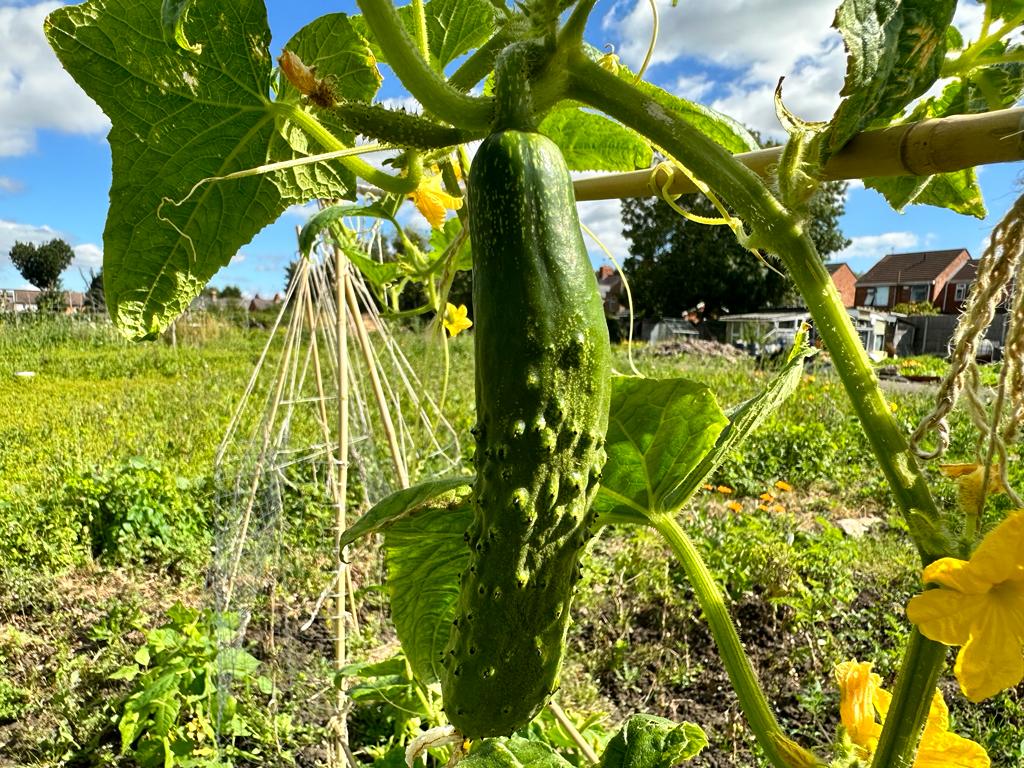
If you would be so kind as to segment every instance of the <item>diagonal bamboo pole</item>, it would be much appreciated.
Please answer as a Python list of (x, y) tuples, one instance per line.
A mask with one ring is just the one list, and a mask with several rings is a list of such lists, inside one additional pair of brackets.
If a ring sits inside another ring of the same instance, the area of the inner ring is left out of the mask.
[[(833, 180), (906, 175), (925, 176), (990, 164), (1024, 160), (1024, 107), (984, 113), (932, 119), (863, 132), (857, 135), (824, 166), (824, 179)], [(664, 173), (652, 168), (628, 173), (608, 174), (576, 180), (574, 186), (577, 201), (653, 196), (660, 195), (660, 186), (666, 179), (657, 176)], [(780, 146), (736, 155), (735, 159), (761, 176), (768, 177), (778, 162), (784, 147)], [(677, 174), (670, 189), (671, 194), (697, 193), (697, 188), (685, 177)]]

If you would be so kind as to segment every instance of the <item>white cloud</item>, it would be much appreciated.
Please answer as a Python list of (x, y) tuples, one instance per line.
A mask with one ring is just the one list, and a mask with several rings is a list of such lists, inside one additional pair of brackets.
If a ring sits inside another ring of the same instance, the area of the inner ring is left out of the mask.
[(232, 265), (240, 264), (245, 261), (246, 257), (244, 253), (240, 251), (231, 258), (229, 263)]
[(917, 233), (905, 231), (893, 231), (875, 235), (867, 235), (852, 237), (851, 244), (841, 251), (830, 256), (830, 261), (849, 263), (853, 270), (859, 272), (867, 269), (887, 254), (911, 250), (919, 245), (921, 240)]
[[(622, 234), (621, 206), (619, 200), (597, 200), (578, 203), (578, 211), (581, 220), (608, 249), (620, 264), (629, 256), (629, 243)], [(593, 263), (607, 262), (607, 258), (603, 251), (590, 237), (585, 235), (584, 239)]]
[[(758, 68), (757, 78), (773, 81), (792, 72), (797, 61), (817, 55), (839, 43), (839, 36), (831, 27), (836, 4), (829, 0), (688, 0), (673, 9), (671, 0), (657, 0), (660, 19), (660, 32), (652, 63), (668, 63), (685, 56), (709, 61), (721, 66), (740, 69)], [(642, 60), (648, 47), (651, 25), (651, 13), (647, 0), (637, 0), (624, 16), (618, 16), (615, 9), (604, 18), (604, 30), (616, 30), (622, 43), (619, 53), (624, 62), (635, 68)]]
[(0, 156), (22, 155), (34, 149), (38, 129), (52, 129), (70, 133), (97, 134), (108, 130), (109, 122), (94, 102), (85, 94), (62, 68), (45, 39), (43, 32), (43, 20), (48, 13), (62, 4), (54, 2), (44, 2), (26, 6), (0, 6), (0, 89)]
[(694, 101), (700, 101), (714, 88), (715, 84), (711, 78), (702, 74), (696, 74), (694, 75), (681, 75), (677, 80), (673, 92), (680, 97)]
[[(840, 45), (824, 52), (815, 60), (800, 63), (783, 84), (783, 102), (794, 115), (807, 121), (828, 120), (838, 106), (845, 73), (845, 55)], [(711, 106), (761, 132), (763, 136), (781, 140), (786, 137), (775, 113), (774, 96), (777, 81), (758, 81), (748, 76), (734, 81), (727, 86), (726, 94), (713, 101)]]
[(100, 246), (90, 243), (73, 246), (75, 257), (72, 262), (71, 266), (86, 270), (93, 269), (97, 270), (102, 267), (103, 259), (103, 252)]
[(978, 39), (984, 17), (985, 5), (977, 3), (961, 3), (957, 4), (953, 20), (953, 24), (960, 32), (966, 42)]
[[(828, 120), (838, 103), (845, 71), (845, 54), (840, 36), (831, 26), (836, 4), (828, 0), (690, 0), (673, 9), (670, 0), (657, 0), (661, 19), (661, 31), (653, 63), (670, 63), (685, 57), (712, 69), (712, 73), (694, 72), (677, 79), (676, 91), (693, 100), (717, 94), (711, 105), (774, 139), (785, 138), (774, 111), (773, 92), (779, 77), (785, 77), (784, 100), (791, 112), (806, 120)], [(615, 9), (604, 18), (604, 29), (615, 29), (623, 43), (620, 53), (626, 63), (636, 67), (646, 51), (650, 25), (650, 12), (647, 0), (637, 0), (624, 15), (618, 15)]]
[(412, 95), (399, 98), (386, 98), (381, 101), (382, 105), (389, 109), (396, 110), (403, 110), (409, 113), (418, 115), (422, 114), (423, 110), (422, 106)]
[(0, 193), (14, 194), (21, 191), (24, 185), (19, 180), (4, 176), (0, 176)]

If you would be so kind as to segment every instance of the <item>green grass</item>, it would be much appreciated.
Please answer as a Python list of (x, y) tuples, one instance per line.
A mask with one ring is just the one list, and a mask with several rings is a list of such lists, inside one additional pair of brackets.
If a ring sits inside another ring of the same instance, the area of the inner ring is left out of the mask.
[[(55, 765), (77, 754), (80, 766), (133, 765), (118, 754), (115, 724), (132, 684), (115, 677), (177, 600), (197, 608), (210, 604), (202, 582), (222, 488), (214, 479), (213, 456), (266, 340), (265, 332), (216, 323), (180, 333), (178, 342), (127, 343), (107, 326), (64, 320), (0, 325), (0, 663), (0, 749), (25, 766)], [(830, 668), (843, 659), (872, 660), (890, 685), (907, 627), (901, 611), (918, 585), (918, 561), (901, 523), (891, 515), (888, 494), (839, 383), (827, 367), (810, 368), (801, 387), (711, 480), (732, 492), (702, 491), (684, 514), (684, 521), (728, 595), (745, 641), (787, 726), (808, 744), (830, 744), (837, 722), (837, 698)], [(694, 765), (754, 765), (756, 754), (745, 731), (735, 726), (735, 704), (689, 588), (665, 547), (649, 532), (620, 529), (604, 532), (587, 567), (562, 694), (563, 703), (622, 717), (641, 709), (706, 725), (718, 760), (737, 748), (732, 764), (701, 757)], [(273, 699), (256, 689), (241, 692), (262, 733), (241, 746), (280, 749), (289, 757), (244, 759), (238, 764), (320, 763), (330, 700), (330, 629), (322, 614), (307, 631), (298, 631), (330, 576), (333, 509), (323, 488), (322, 465), (306, 464), (289, 471), (284, 510), (285, 532), (278, 549), (259, 553), (267, 573), (255, 578), (248, 646), (274, 673), (279, 692)], [(1011, 691), (978, 708), (966, 705), (953, 686), (944, 685), (958, 731), (983, 741), (996, 764), (1014, 765), (1024, 750), (1023, 698)], [(773, 374), (747, 361), (656, 357), (640, 348), (635, 363), (647, 375), (688, 377), (709, 384), (726, 410), (754, 395)], [(378, 550), (370, 543), (353, 554), (361, 630), (354, 640), (359, 653), (378, 660), (377, 647), (394, 641), (387, 620)], [(445, 413), (461, 434), (465, 459), (472, 451), (473, 400), (472, 335), (452, 340)], [(439, 398), (444, 381), (444, 355), (438, 344), (417, 330), (399, 334), (423, 390)], [(381, 724), (362, 733), (363, 745), (382, 753), (407, 720), (379, 701), (356, 714), (357, 722)], [(909, 430), (930, 407), (927, 390), (898, 390), (890, 396), (896, 416)], [(867, 513), (884, 518), (874, 534), (856, 541), (839, 534), (832, 521)], [(951, 460), (969, 460), (974, 446), (965, 419), (953, 421)], [(937, 496), (948, 506), (956, 500), (953, 483), (936, 479)], [(429, 456), (411, 468), (415, 477), (430, 475), (440, 463)], [(351, 501), (360, 501), (364, 479), (355, 471)], [(309, 419), (295, 417), (301, 439), (311, 439)], [(274, 650), (269, 652), (269, 607), (275, 605)], [(389, 472), (383, 446), (375, 447), (378, 472)], [(616, 369), (629, 371), (626, 356), (616, 351)]]

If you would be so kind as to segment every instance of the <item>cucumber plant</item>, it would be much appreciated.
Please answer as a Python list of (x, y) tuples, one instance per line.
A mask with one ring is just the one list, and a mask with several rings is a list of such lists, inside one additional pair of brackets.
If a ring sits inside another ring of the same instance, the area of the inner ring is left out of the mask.
[[(787, 111), (779, 91), (776, 107), (790, 138), (769, 178), (761, 178), (732, 156), (756, 147), (748, 133), (730, 118), (648, 84), (582, 40), (596, 0), (530, 0), (512, 7), (499, 0), (415, 0), (399, 9), (386, 0), (358, 0), (360, 15), (329, 14), (311, 23), (285, 44), (283, 79), (273, 67), (262, 0), (231, 3), (92, 0), (51, 12), (45, 32), (65, 67), (111, 117), (114, 179), (104, 245), (106, 296), (113, 318), (131, 336), (157, 334), (246, 241), (291, 204), (314, 198), (355, 200), (358, 180), (377, 189), (377, 204), (328, 209), (308, 223), (301, 240), (309, 245), (326, 226), (383, 297), (396, 279), (423, 281), (431, 310), (442, 312), (454, 272), (467, 267), (464, 230), (470, 230), (477, 328), (477, 476), (428, 482), (382, 501), (341, 538), (343, 543), (372, 530), (385, 530), (395, 552), (411, 520), (428, 530), (456, 530), (469, 546), (460, 549), (461, 585), (447, 583), (425, 614), (392, 584), (396, 624), (411, 666), (424, 683), (440, 679), (450, 722), (471, 739), (508, 733), (533, 717), (555, 686), (580, 552), (594, 528), (606, 523), (650, 525), (665, 536), (695, 590), (750, 727), (773, 766), (815, 766), (821, 759), (786, 736), (775, 719), (712, 577), (675, 518), (704, 479), (796, 384), (807, 350), (800, 348), (763, 394), (726, 416), (705, 386), (680, 380), (612, 379), (600, 305), (578, 229), (568, 169), (620, 171), (649, 166), (655, 149), (714, 202), (740, 242), (751, 250), (775, 254), (803, 295), (925, 564), (960, 553), (945, 534), (951, 512), (939, 508), (904, 432), (885, 402), (862, 345), (805, 230), (808, 198), (830, 171), (830, 162), (864, 129), (1013, 106), (1024, 92), (1015, 33), (1024, 21), (1021, 3), (985, 0), (983, 36), (968, 46), (951, 26), (956, 0), (841, 0), (835, 20), (849, 53), (841, 104), (829, 122), (806, 123)], [(406, 195), (432, 207), (461, 195), (459, 176), (469, 165), (465, 142), (484, 137), (468, 176), (468, 203), (444, 229), (432, 259), (412, 248), (397, 270), (382, 269), (360, 255), (336, 225), (341, 216), (359, 214), (392, 220)], [(945, 657), (945, 646), (913, 631), (880, 737), (866, 755), (835, 744), (840, 763), (869, 758), (876, 767), (911, 764)], [(977, 215), (983, 208), (973, 171), (965, 164), (939, 173), (866, 179), (898, 208), (916, 200)], [(381, 80), (376, 62), (385, 62), (425, 111), (415, 117), (371, 103)], [(668, 737), (648, 720), (630, 722), (665, 747), (654, 761), (690, 756), (698, 739)], [(496, 765), (509, 750), (526, 762), (532, 748), (516, 740), (486, 742), (466, 759)], [(353, 139), (358, 132), (395, 150), (394, 173), (363, 161)], [(620, 745), (602, 764), (639, 766), (652, 757)], [(660, 168), (651, 173), (651, 190), (663, 188)], [(949, 79), (937, 96), (930, 90), (940, 77)]]

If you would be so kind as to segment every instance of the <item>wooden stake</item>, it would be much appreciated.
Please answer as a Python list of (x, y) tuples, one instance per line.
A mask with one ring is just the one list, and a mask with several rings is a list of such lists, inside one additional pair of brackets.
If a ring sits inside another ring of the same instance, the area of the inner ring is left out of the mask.
[(345, 577), (347, 568), (346, 554), (341, 542), (342, 535), (347, 526), (347, 512), (346, 508), (348, 463), (348, 407), (349, 393), (346, 296), (347, 268), (344, 254), (338, 248), (334, 248), (336, 319), (337, 369), (337, 385), (338, 395), (337, 418), (338, 444), (335, 498), (337, 507), (335, 525), (335, 559), (337, 578), (337, 589), (334, 609), (335, 621), (335, 670), (340, 676), (335, 682), (337, 688), (335, 734), (335, 765), (341, 766), (348, 754), (347, 710), (347, 698), (340, 672), (346, 662), (346, 596), (348, 581)]

